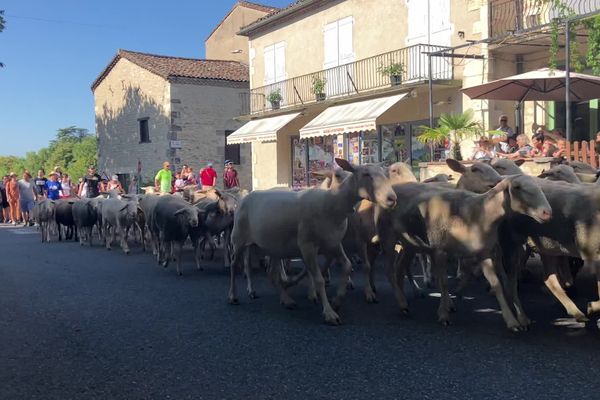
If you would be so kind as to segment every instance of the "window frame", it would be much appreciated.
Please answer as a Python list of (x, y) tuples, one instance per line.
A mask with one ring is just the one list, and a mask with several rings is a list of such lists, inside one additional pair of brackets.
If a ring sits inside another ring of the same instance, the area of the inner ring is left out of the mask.
[[(138, 126), (139, 142), (140, 144), (145, 143), (151, 143), (149, 128), (149, 117), (145, 117), (143, 118), (138, 118)], [(143, 126), (145, 126), (145, 131), (144, 133), (143, 130)], [(144, 138), (144, 134), (145, 132), (145, 137)]]

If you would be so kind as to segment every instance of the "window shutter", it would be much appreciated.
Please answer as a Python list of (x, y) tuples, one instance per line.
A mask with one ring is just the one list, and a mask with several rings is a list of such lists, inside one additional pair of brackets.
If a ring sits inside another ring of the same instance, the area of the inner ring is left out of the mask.
[(353, 42), (353, 18), (351, 15), (350, 17), (344, 18), (338, 21), (339, 50), (339, 64), (345, 64), (354, 61)]
[(279, 82), (284, 80), (288, 77), (286, 75), (285, 62), (285, 52), (286, 42), (280, 42), (274, 45), (274, 76), (275, 82)]
[(266, 85), (271, 84), (275, 82), (275, 46), (268, 46), (264, 48), (264, 84)]
[[(406, 39), (407, 45), (423, 43), (427, 43), (427, 1), (419, 0), (406, 0), (408, 11), (408, 34)], [(433, 11), (435, 5), (433, 1), (431, 4), (431, 8)]]
[(339, 64), (338, 37), (338, 25), (337, 21), (325, 26), (324, 31), (324, 69), (326, 69), (340, 65)]

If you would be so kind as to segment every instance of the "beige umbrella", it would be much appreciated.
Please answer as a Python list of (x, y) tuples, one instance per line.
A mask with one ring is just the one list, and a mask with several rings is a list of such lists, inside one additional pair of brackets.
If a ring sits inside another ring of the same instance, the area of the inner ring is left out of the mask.
[[(462, 89), (463, 93), (473, 99), (503, 100), (520, 102), (525, 101), (565, 101), (565, 94), (566, 76), (565, 71), (543, 68), (533, 71), (508, 77), (471, 87)], [(600, 98), (600, 77), (577, 73), (569, 72), (570, 88), (570, 101), (583, 101)]]

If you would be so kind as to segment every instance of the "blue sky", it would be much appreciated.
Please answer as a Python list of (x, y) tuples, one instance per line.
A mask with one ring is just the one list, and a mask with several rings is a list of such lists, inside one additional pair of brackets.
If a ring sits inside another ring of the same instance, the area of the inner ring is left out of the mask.
[[(47, 145), (59, 128), (75, 125), (94, 132), (94, 105), (90, 85), (120, 48), (166, 55), (200, 58), (204, 57), (204, 39), (235, 4), (236, 0), (184, 0), (161, 3), (144, 0), (107, 0), (97, 1), (75, 0), (6, 0), (0, 3), (0, 9), (5, 9), (6, 29), (0, 35), (0, 59), (6, 66), (0, 70), (0, 155), (23, 155), (28, 151), (34, 151)], [(282, 7), (292, 0), (265, 0), (265, 4)]]

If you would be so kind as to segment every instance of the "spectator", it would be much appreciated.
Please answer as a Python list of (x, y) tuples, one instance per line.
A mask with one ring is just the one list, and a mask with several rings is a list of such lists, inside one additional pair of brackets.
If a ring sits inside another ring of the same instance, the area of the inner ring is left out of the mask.
[(544, 144), (545, 138), (543, 132), (540, 127), (538, 130), (535, 135), (532, 136), (532, 141), (533, 145), (529, 155), (532, 157), (540, 157), (544, 156)]
[(37, 192), (35, 184), (31, 180), (31, 175), (29, 171), (25, 171), (23, 175), (23, 179), (18, 181), (18, 186), (20, 203), (20, 207), (21, 213), (23, 218), (24, 226), (31, 226), (34, 224), (30, 219), (30, 214), (33, 209), (35, 205), (35, 199), (37, 196)]
[(208, 162), (206, 167), (200, 171), (200, 181), (203, 190), (215, 188), (217, 179), (217, 174), (213, 167), (212, 162)]
[(19, 218), (19, 194), (17, 178), (16, 173), (10, 172), (9, 179), (6, 185), (6, 192), (9, 205), (9, 209), (10, 219), (12, 225), (17, 225)]
[(516, 139), (516, 136), (512, 128), (508, 126), (508, 117), (505, 115), (501, 115), (499, 118), (499, 122), (500, 126), (496, 130), (503, 132), (503, 135), (496, 136), (493, 140), (494, 142), (499, 144), (501, 152), (508, 153), (509, 151), (508, 142), (510, 138)]
[(196, 185), (196, 180), (193, 171), (192, 167), (190, 167), (188, 166), (184, 176), (183, 177), (184, 181), (185, 179), (185, 185)]
[[(97, 174), (95, 166), (90, 165), (88, 169), (88, 173), (83, 179), (83, 185), (80, 185), (78, 195), (81, 197), (93, 198), (99, 196), (101, 179), (100, 175)], [(85, 188), (85, 195), (83, 194)]]
[(62, 188), (61, 193), (61, 198), (67, 198), (71, 197), (71, 189), (72, 183), (71, 179), (68, 174), (64, 173), (60, 179), (61, 187)]
[(42, 169), (41, 169), (37, 171), (37, 176), (34, 181), (38, 197), (45, 197), (46, 193), (46, 183), (48, 179), (44, 176), (46, 172)]
[(556, 146), (556, 141), (555, 143), (552, 139), (546, 138), (544, 141), (542, 152), (542, 156), (545, 157), (553, 157), (553, 154), (558, 150)]
[(170, 169), (170, 164), (168, 161), (164, 161), (162, 169), (158, 171), (155, 177), (155, 189), (161, 193), (161, 194), (166, 193), (170, 193), (172, 190), (172, 183), (173, 177), (172, 172)]
[(62, 189), (61, 184), (58, 180), (58, 173), (54, 171), (52, 171), (49, 176), (49, 180), (46, 185), (47, 191), (47, 195), (48, 199), (53, 200), (58, 200), (60, 197), (60, 192)]
[(111, 180), (107, 183), (106, 190), (107, 192), (113, 190), (117, 191), (120, 194), (124, 193), (124, 190), (122, 185), (118, 178), (118, 175), (112, 175)]
[(128, 188), (128, 194), (137, 194), (138, 192), (137, 176), (133, 176)]
[(556, 150), (552, 153), (552, 157), (559, 158), (564, 158), (564, 157), (566, 153), (566, 140), (564, 139), (559, 139), (557, 142)]
[(527, 135), (521, 134), (517, 136), (517, 142), (518, 148), (515, 152), (502, 155), (506, 158), (511, 159), (515, 159), (527, 157), (531, 153), (532, 147), (528, 143)]
[(477, 145), (474, 150), (471, 160), (479, 160), (490, 159), (495, 157), (495, 152), (492, 148), (492, 144), (489, 138), (484, 137), (480, 137)]
[(4, 224), (4, 222), (8, 223), (10, 219), (9, 212), (9, 205), (6, 193), (6, 185), (8, 181), (9, 177), (5, 175), (1, 181), (0, 179), (0, 216)]
[(600, 132), (599, 130), (596, 134), (595, 143), (595, 150), (596, 154), (600, 154)]
[(183, 192), (184, 187), (186, 186), (186, 182), (185, 181), (182, 177), (182, 173), (177, 173), (175, 177), (175, 182), (174, 186), (175, 188), (175, 192)]
[(238, 173), (235, 169), (233, 163), (229, 160), (225, 160), (225, 168), (223, 176), (224, 186), (225, 189), (229, 189), (239, 187)]

